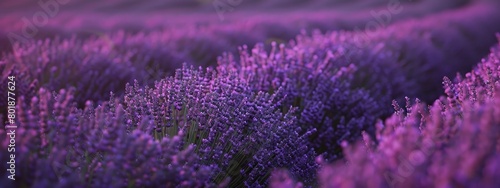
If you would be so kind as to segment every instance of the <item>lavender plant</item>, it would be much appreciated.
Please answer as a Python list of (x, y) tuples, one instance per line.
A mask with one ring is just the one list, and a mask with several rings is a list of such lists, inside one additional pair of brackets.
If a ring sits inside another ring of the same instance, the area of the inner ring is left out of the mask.
[[(139, 122), (135, 128), (129, 130), (125, 125), (125, 112), (122, 105), (114, 101), (95, 107), (89, 102), (84, 110), (77, 109), (72, 99), (72, 91), (61, 90), (55, 97), (47, 90), (41, 89), (36, 96), (32, 98), (28, 105), (18, 105), (18, 113), (16, 135), (16, 172), (15, 181), (8, 181), (2, 180), (2, 186), (13, 187), (154, 187), (158, 186), (177, 187), (192, 187), (213, 186), (208, 180), (210, 167), (199, 165), (198, 159), (192, 146), (183, 147), (182, 133), (177, 134), (173, 137), (157, 140), (151, 135), (152, 123), (146, 120)], [(1, 147), (2, 151), (6, 151), (9, 143), (5, 129), (0, 129), (2, 140)], [(2, 176), (7, 178), (7, 171), (3, 171)], [(1, 153), (4, 159), (6, 153)]]
[(315, 129), (301, 131), (293, 114), (296, 108), (290, 108), (288, 112), (282, 113), (279, 108), (282, 100), (279, 96), (281, 91), (271, 95), (264, 92), (253, 92), (248, 83), (238, 77), (233, 73), (219, 73), (209, 69), (205, 72), (201, 69), (195, 69), (185, 66), (176, 72), (175, 77), (170, 77), (157, 82), (154, 88), (143, 88), (136, 83), (132, 86), (128, 84), (124, 98), (127, 126), (133, 126), (144, 118), (150, 116), (154, 117), (155, 130), (154, 134), (157, 139), (170, 137), (180, 129), (184, 134), (185, 147), (190, 144), (195, 144), (194, 150), (200, 157), (200, 163), (214, 168), (211, 178), (213, 182), (231, 187), (239, 186), (256, 187), (262, 187), (266, 185), (270, 172), (273, 168), (286, 168), (290, 170), (293, 177), (299, 178), (307, 183), (311, 183), (316, 165), (313, 160), (315, 156), (314, 150), (307, 145), (307, 138)]
[(394, 103), (396, 113), (390, 118), (377, 124), (377, 140), (365, 136), (365, 142), (349, 146), (345, 145), (345, 153), (348, 166), (339, 162), (331, 166), (327, 166), (321, 170), (318, 178), (322, 187), (391, 187), (395, 186), (412, 187), (448, 187), (452, 186), (467, 187), (494, 187), (500, 183), (496, 177), (500, 174), (499, 146), (500, 132), (498, 125), (500, 125), (499, 93), (500, 85), (498, 72), (500, 51), (498, 46), (492, 49), (492, 53), (486, 58), (471, 72), (466, 74), (465, 78), (458, 77), (455, 84), (445, 77), (444, 81), (446, 97), (442, 97), (431, 106), (427, 106), (417, 100), (413, 105), (408, 101), (405, 109)]
[(352, 76), (356, 71), (356, 67), (352, 64), (345, 67), (340, 67), (335, 64), (335, 60), (345, 57), (340, 50), (321, 53), (312, 53), (310, 48), (286, 48), (283, 43), (278, 47), (276, 43), (272, 43), (272, 48), (269, 54), (264, 50), (263, 45), (258, 45), (249, 53), (245, 46), (240, 49), (240, 61), (236, 62), (232, 56), (227, 54), (219, 59), (218, 71), (239, 72), (238, 76), (251, 84), (251, 88), (257, 91), (275, 92), (281, 88), (285, 91), (281, 94), (284, 98), (281, 107), (281, 111), (287, 111), (290, 105), (299, 107), (298, 116), (300, 125), (304, 128), (312, 127), (318, 130), (317, 133), (311, 135), (309, 139), (317, 152), (330, 160), (340, 158), (341, 151), (340, 142), (344, 140), (351, 141), (356, 139), (362, 130), (369, 130), (376, 118), (388, 112), (364, 90), (360, 88), (353, 88), (351, 84)]

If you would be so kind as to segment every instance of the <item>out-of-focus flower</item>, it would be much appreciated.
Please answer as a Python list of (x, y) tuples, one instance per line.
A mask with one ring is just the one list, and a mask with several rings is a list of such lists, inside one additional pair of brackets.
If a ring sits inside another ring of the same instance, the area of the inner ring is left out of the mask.
[(318, 179), (322, 187), (415, 187), (448, 187), (452, 186), (473, 187), (494, 187), (500, 183), (496, 177), (500, 176), (500, 115), (500, 77), (498, 73), (500, 51), (498, 46), (493, 49), (491, 54), (486, 58), (472, 71), (463, 78), (459, 77), (455, 84), (445, 77), (444, 81), (446, 97), (442, 97), (431, 106), (427, 106), (417, 100), (412, 106), (408, 98), (406, 108), (402, 108), (395, 103), (396, 113), (388, 119), (377, 124), (377, 139), (373, 140), (365, 136), (365, 143), (360, 143), (349, 146), (345, 145), (345, 153), (347, 164), (339, 162), (330, 166), (326, 166), (320, 171)]

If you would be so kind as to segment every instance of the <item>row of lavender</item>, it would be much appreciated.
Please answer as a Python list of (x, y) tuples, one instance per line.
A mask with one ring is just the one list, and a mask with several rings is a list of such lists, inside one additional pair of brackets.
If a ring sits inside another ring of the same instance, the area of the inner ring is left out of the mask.
[[(363, 129), (373, 136), (375, 132), (373, 125), (377, 119), (389, 116), (391, 112), (389, 105), (392, 100), (403, 101), (405, 96), (417, 97), (430, 102), (442, 93), (440, 82), (443, 76), (452, 76), (458, 72), (465, 72), (471, 69), (475, 61), (485, 55), (495, 39), (494, 33), (500, 30), (500, 19), (490, 19), (492, 15), (500, 16), (494, 8), (488, 8), (483, 5), (444, 14), (413, 22), (396, 24), (375, 33), (334, 32), (325, 34), (314, 33), (311, 37), (300, 35), (288, 46), (273, 43), (269, 54), (264, 50), (264, 46), (258, 45), (249, 52), (244, 45), (240, 50), (240, 55), (238, 59), (227, 53), (219, 59), (218, 72), (232, 71), (239, 73), (240, 78), (247, 80), (255, 91), (264, 91), (272, 93), (280, 88), (285, 89), (284, 104), (299, 107), (299, 124), (304, 128), (314, 127), (319, 131), (310, 137), (316, 152), (322, 155), (329, 161), (341, 157), (340, 142), (356, 140)], [(436, 23), (450, 23), (445, 26), (436, 25)], [(476, 20), (469, 20), (473, 14)], [(480, 25), (477, 20), (485, 20)], [(475, 24), (482, 29), (476, 29)]]
[[(454, 82), (445, 76), (443, 83), (446, 95), (441, 97), (432, 104), (428, 106), (416, 99), (413, 105), (407, 97), (406, 108), (400, 107), (397, 102), (393, 102), (396, 113), (386, 120), (377, 123), (377, 132), (375, 140), (364, 134), (364, 141), (353, 144), (344, 143), (345, 161), (340, 161), (335, 164), (323, 166), (318, 175), (318, 180), (321, 187), (497, 187), (500, 183), (500, 117), (500, 46), (496, 46), (488, 56), (472, 71), (466, 74), (464, 78), (458, 75)], [(274, 172), (271, 187), (301, 187), (302, 183), (295, 182), (284, 170)]]

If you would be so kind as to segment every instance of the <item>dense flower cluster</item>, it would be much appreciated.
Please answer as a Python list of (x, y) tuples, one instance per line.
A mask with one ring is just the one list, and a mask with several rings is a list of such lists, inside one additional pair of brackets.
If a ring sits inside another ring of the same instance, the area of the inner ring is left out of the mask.
[(356, 68), (353, 64), (346, 67), (336, 67), (334, 58), (340, 56), (339, 52), (334, 52), (320, 56), (312, 54), (307, 49), (295, 48), (286, 48), (283, 43), (279, 47), (273, 42), (270, 54), (264, 50), (262, 45), (257, 45), (249, 55), (245, 46), (241, 48), (239, 66), (230, 54), (219, 59), (218, 71), (238, 72), (240, 77), (250, 83), (252, 89), (259, 91), (275, 92), (283, 87), (283, 94), (282, 110), (287, 111), (289, 105), (299, 107), (299, 123), (303, 128), (312, 127), (318, 130), (316, 134), (311, 135), (310, 140), (318, 153), (323, 155), (330, 160), (340, 157), (340, 141), (345, 140), (351, 141), (372, 125), (376, 118), (382, 116), (387, 108), (373, 100), (365, 90), (357, 88), (352, 88), (351, 84)]
[[(344, 142), (344, 149), (346, 164), (339, 162), (333, 165), (325, 165), (319, 173), (318, 178), (321, 187), (426, 187), (434, 186), (441, 187), (496, 187), (500, 182), (497, 177), (500, 176), (500, 115), (500, 74), (500, 49), (498, 45), (490, 55), (486, 58), (471, 72), (466, 74), (465, 78), (458, 77), (455, 84), (445, 77), (444, 83), (447, 96), (435, 101), (433, 105), (427, 106), (416, 99), (413, 106), (408, 98), (406, 108), (401, 108), (395, 101), (394, 106), (396, 111), (394, 115), (383, 122), (377, 123), (376, 141), (365, 134), (364, 143), (358, 143), (350, 146)], [(275, 172), (278, 174), (271, 185), (281, 186), (280, 182), (293, 182), (292, 178), (282, 175), (284, 172)]]
[[(207, 185), (211, 167), (199, 165), (193, 146), (183, 147), (182, 132), (172, 137), (156, 140), (150, 133), (153, 127), (151, 121), (144, 120), (132, 129), (128, 129), (124, 126), (126, 115), (122, 105), (113, 101), (94, 108), (89, 102), (84, 110), (78, 110), (74, 105), (72, 98), (73, 91), (61, 90), (56, 96), (42, 88), (36, 96), (32, 98), (28, 105), (18, 105), (18, 113), (16, 135), (16, 181), (2, 182), (2, 186), (13, 187), (31, 186), (40, 187), (124, 187), (128, 186), (141, 187), (162, 186), (166, 185), (188, 187)], [(0, 129), (2, 141), (1, 149), (6, 151), (9, 140), (5, 129)], [(8, 161), (8, 156), (2, 154), (2, 160)], [(1, 165), (7, 170), (9, 164), (5, 163)], [(7, 171), (2, 171), (1, 175), (7, 177)]]
[(313, 133), (315, 129), (301, 131), (293, 114), (294, 108), (289, 109), (289, 112), (283, 113), (279, 109), (282, 99), (279, 97), (281, 90), (272, 95), (262, 92), (254, 93), (244, 80), (239, 79), (235, 74), (219, 74), (211, 70), (205, 71), (184, 67), (176, 72), (175, 76), (157, 82), (152, 89), (139, 87), (138, 85), (128, 86), (124, 99), (127, 115), (127, 126), (132, 126), (141, 121), (144, 117), (153, 116), (155, 126), (155, 137), (161, 138), (181, 130), (185, 133), (185, 144), (196, 144), (195, 150), (203, 164), (214, 167), (212, 179), (216, 182), (222, 182), (228, 178), (230, 187), (245, 185), (252, 187), (265, 185), (270, 168), (289, 168), (293, 176), (309, 182), (314, 176), (316, 165), (314, 161), (315, 153), (307, 144), (307, 136)]

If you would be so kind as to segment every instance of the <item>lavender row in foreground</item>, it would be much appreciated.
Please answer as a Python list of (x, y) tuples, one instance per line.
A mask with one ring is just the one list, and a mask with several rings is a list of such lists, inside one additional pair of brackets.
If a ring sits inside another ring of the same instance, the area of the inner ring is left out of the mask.
[(317, 166), (314, 160), (315, 152), (308, 144), (307, 136), (314, 133), (315, 129), (307, 128), (301, 130), (294, 115), (295, 108), (289, 108), (289, 112), (283, 112), (279, 109), (282, 99), (280, 89), (273, 95), (262, 92), (253, 92), (249, 84), (232, 73), (218, 73), (211, 70), (206, 71), (189, 69), (185, 67), (178, 70), (175, 76), (157, 82), (152, 89), (135, 86), (128, 86), (124, 99), (127, 113), (130, 118), (126, 123), (133, 125), (143, 117), (149, 115), (153, 116), (156, 127), (155, 135), (159, 137), (172, 134), (182, 129), (186, 135), (185, 140), (186, 144), (196, 144), (195, 152), (200, 155), (200, 163), (207, 165), (214, 165), (212, 180), (218, 183), (224, 183), (231, 187), (243, 186), (252, 187), (260, 187), (266, 185), (270, 170), (274, 168), (286, 168), (290, 170), (294, 177), (300, 178), (308, 183), (312, 182), (314, 172)]
[[(314, 129), (302, 132), (293, 115), (295, 109), (291, 107), (288, 113), (283, 113), (278, 109), (281, 99), (278, 94), (272, 95), (261, 92), (252, 92), (248, 85), (233, 74), (220, 74), (211, 70), (206, 71), (185, 67), (176, 72), (175, 77), (169, 77), (156, 83), (154, 88), (142, 87), (136, 82), (134, 86), (129, 85), (123, 98), (113, 99), (95, 108), (88, 101), (84, 110), (77, 109), (73, 100), (73, 91), (61, 90), (56, 96), (43, 88), (28, 102), (22, 102), (18, 104), (16, 155), (16, 181), (2, 180), (1, 184), (7, 186), (48, 187), (88, 186), (95, 187), (143, 187), (162, 186), (199, 187), (230, 186), (265, 187), (270, 171), (275, 168), (285, 168), (290, 170), (294, 177), (308, 183), (312, 182), (317, 165), (313, 159), (317, 156), (307, 143), (307, 137)], [(6, 132), (3, 128), (0, 132), (2, 141), (0, 150), (6, 151), (9, 143)], [(8, 161), (8, 157), (2, 153), (2, 160)], [(7, 177), (6, 170), (0, 175)]]
[[(74, 105), (72, 98), (73, 91), (62, 90), (55, 95), (42, 88), (29, 102), (30, 106), (24, 105), (18, 105), (15, 154), (16, 165), (15, 182), (7, 178), (7, 170), (0, 173), (2, 177), (0, 184), (4, 187), (121, 187), (133, 186), (140, 187), (165, 186), (196, 187), (211, 185), (208, 181), (211, 168), (207, 166), (201, 166), (192, 146), (183, 147), (182, 133), (162, 140), (156, 140), (150, 133), (153, 128), (152, 124), (146, 120), (137, 123), (135, 127), (126, 127), (124, 122), (126, 117), (123, 105), (114, 101), (94, 108), (89, 102), (84, 110), (78, 110)], [(6, 152), (9, 140), (5, 130), (1, 129), (1, 150)], [(9, 156), (2, 152), (1, 161), (10, 161)], [(2, 168), (8, 168), (7, 164), (3, 164)]]

